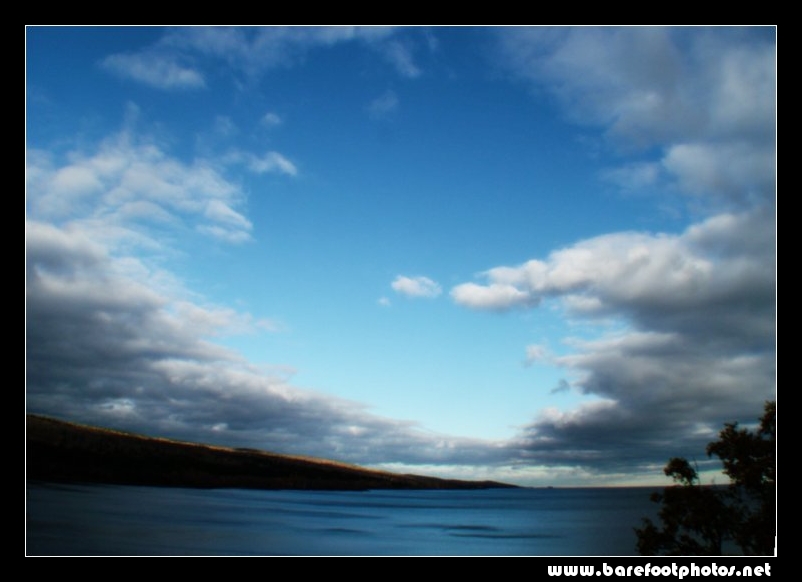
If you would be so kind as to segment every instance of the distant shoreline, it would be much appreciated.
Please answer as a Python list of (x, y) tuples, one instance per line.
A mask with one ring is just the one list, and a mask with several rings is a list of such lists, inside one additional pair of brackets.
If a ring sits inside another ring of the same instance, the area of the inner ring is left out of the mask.
[(492, 481), (467, 481), (378, 471), (323, 459), (276, 454), (248, 448), (230, 448), (150, 437), (73, 423), (28, 413), (26, 417), (26, 479), (33, 481), (68, 483), (93, 483), (200, 488), (221, 488), (319, 490), (422, 489), (473, 489), (514, 488), (518, 486)]

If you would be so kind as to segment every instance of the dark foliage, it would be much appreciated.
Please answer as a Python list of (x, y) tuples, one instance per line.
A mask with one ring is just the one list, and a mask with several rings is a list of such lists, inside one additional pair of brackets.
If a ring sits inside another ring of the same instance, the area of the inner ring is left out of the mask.
[(737, 423), (726, 424), (716, 440), (707, 446), (707, 456), (715, 455), (722, 460), (724, 473), (731, 479), (728, 487), (702, 486), (697, 471), (685, 458), (671, 458), (663, 471), (672, 478), (676, 484), (652, 495), (652, 500), (663, 505), (658, 513), (662, 528), (645, 518), (642, 528), (636, 528), (638, 552), (644, 555), (721, 555), (724, 548), (739, 548), (745, 555), (774, 555), (776, 529), (776, 402), (767, 402), (760, 426), (754, 431), (738, 428)]

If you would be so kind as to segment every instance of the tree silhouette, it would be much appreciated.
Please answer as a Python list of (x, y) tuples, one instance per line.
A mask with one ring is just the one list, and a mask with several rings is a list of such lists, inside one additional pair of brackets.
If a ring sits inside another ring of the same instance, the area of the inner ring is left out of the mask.
[(696, 468), (683, 458), (671, 458), (664, 469), (665, 474), (674, 480), (675, 485), (651, 496), (652, 501), (662, 504), (658, 515), (663, 527), (659, 527), (648, 519), (643, 519), (643, 528), (636, 528), (638, 552), (643, 555), (721, 555), (726, 542), (738, 546), (745, 555), (773, 555), (775, 546), (776, 522), (776, 402), (766, 402), (763, 416), (756, 430), (739, 429), (737, 423), (728, 423), (719, 434), (719, 439), (707, 445), (707, 456), (715, 455), (721, 459), (724, 473), (731, 479), (727, 488), (701, 485)]

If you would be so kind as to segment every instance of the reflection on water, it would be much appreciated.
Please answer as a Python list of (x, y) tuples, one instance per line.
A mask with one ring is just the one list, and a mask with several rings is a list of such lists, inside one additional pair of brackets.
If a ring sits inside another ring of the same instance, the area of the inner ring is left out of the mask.
[(610, 556), (635, 554), (635, 528), (644, 516), (653, 517), (657, 506), (649, 501), (650, 490), (641, 488), (601, 489), (507, 489), (476, 491), (396, 491), (336, 492), (220, 490), (88, 485), (84, 486), (29, 484), (27, 491), (27, 555), (554, 555)]

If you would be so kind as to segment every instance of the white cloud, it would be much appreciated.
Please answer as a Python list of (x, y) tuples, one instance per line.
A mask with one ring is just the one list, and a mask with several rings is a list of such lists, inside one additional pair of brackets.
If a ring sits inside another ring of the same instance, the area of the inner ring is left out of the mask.
[(198, 232), (227, 243), (234, 244), (241, 244), (253, 240), (248, 232), (216, 224), (211, 225), (207, 224), (202, 224), (195, 227)]
[(153, 222), (170, 223), (175, 222), (172, 216), (163, 208), (157, 204), (144, 200), (134, 200), (136, 201), (126, 202), (121, 205), (117, 213), (122, 222), (137, 221), (141, 220)]
[(86, 194), (91, 194), (102, 188), (102, 184), (96, 175), (90, 168), (77, 166), (71, 166), (58, 170), (53, 177), (50, 186), (56, 196), (72, 198), (77, 195)]
[(419, 297), (434, 298), (441, 294), (442, 290), (439, 284), (425, 276), (409, 277), (398, 275), (391, 285), (396, 292), (411, 297)]
[(260, 121), (263, 126), (270, 128), (275, 127), (282, 124), (283, 122), (282, 118), (277, 114), (273, 112), (268, 112), (262, 117)]
[(231, 150), (223, 157), (223, 161), (228, 164), (242, 164), (250, 171), (257, 174), (276, 173), (292, 176), (298, 176), (298, 169), (292, 162), (279, 152), (273, 151), (269, 151), (264, 154), (259, 156), (250, 152), (239, 150)]
[(512, 285), (495, 283), (485, 286), (472, 283), (464, 283), (454, 287), (451, 292), (452, 298), (459, 304), (478, 309), (496, 310), (501, 311), (516, 307), (523, 307), (535, 304), (540, 300)]
[(402, 76), (409, 78), (416, 78), (421, 75), (421, 71), (415, 63), (409, 46), (398, 41), (393, 40), (383, 44), (381, 50), (387, 59), (396, 69)]
[(211, 200), (207, 206), (204, 215), (215, 222), (223, 223), (227, 225), (245, 230), (250, 230), (252, 226), (251, 222), (243, 216), (233, 210), (226, 204), (219, 200)]
[[(484, 273), (487, 285), (467, 283), (454, 287), (451, 295), (457, 303), (477, 309), (500, 309), (536, 305), (545, 298), (568, 298), (577, 315), (590, 315), (583, 306), (590, 306), (593, 313), (624, 313), (632, 317), (647, 317), (651, 320), (681, 317), (692, 309), (703, 320), (724, 316), (728, 302), (733, 308), (748, 300), (743, 295), (754, 293), (761, 303), (773, 297), (774, 279), (773, 241), (774, 226), (769, 215), (756, 211), (749, 213), (720, 215), (692, 227), (679, 236), (622, 233), (600, 236), (551, 253), (546, 261), (533, 260), (516, 267), (497, 267)], [(751, 255), (721, 256), (718, 249), (741, 239), (744, 232), (749, 232), (754, 244)], [(733, 317), (725, 317), (733, 325), (737, 324)], [(741, 314), (741, 322), (749, 320), (746, 314)]]
[(190, 89), (201, 88), (205, 86), (204, 78), (198, 71), (178, 64), (173, 56), (146, 52), (137, 54), (114, 54), (104, 59), (101, 63), (102, 67), (121, 76), (161, 89)]
[[(520, 453), (542, 463), (575, 463), (612, 472), (619, 463), (623, 472), (645, 468), (656, 456), (689, 455), (703, 449), (711, 433), (732, 418), (752, 418), (767, 399), (773, 399), (775, 385), (776, 289), (775, 230), (773, 211), (761, 208), (748, 212), (717, 215), (692, 226), (679, 235), (620, 233), (592, 238), (551, 253), (545, 261), (533, 260), (516, 267), (498, 267), (485, 272), (486, 284), (465, 283), (451, 290), (455, 302), (476, 309), (496, 310), (535, 306), (546, 299), (557, 303), (575, 320), (606, 318), (617, 323), (618, 332), (603, 335), (597, 340), (570, 341), (571, 354), (550, 357), (542, 346), (527, 347), (527, 363), (544, 360), (565, 369), (573, 379), (570, 385), (593, 400), (569, 411), (542, 415), (521, 431)], [(568, 390), (569, 384), (561, 383), (552, 393)]]
[[(243, 199), (240, 189), (208, 161), (200, 159), (187, 163), (171, 157), (156, 144), (138, 140), (129, 133), (123, 132), (106, 140), (93, 152), (73, 151), (59, 167), (48, 155), (29, 156), (27, 195), (33, 216), (49, 219), (82, 221), (88, 228), (92, 223), (110, 235), (116, 229), (120, 235), (132, 235), (131, 224), (152, 222), (179, 224), (183, 222), (193, 223), (198, 231), (232, 243), (250, 239), (251, 222), (234, 209)], [(290, 172), (296, 169), (277, 153), (262, 160), (263, 164), (273, 164), (275, 171)], [(146, 232), (139, 229), (137, 237), (141, 239)]]
[(279, 327), (276, 323), (266, 319), (257, 319), (248, 313), (242, 313), (230, 308), (218, 306), (202, 306), (189, 301), (176, 299), (171, 302), (171, 311), (175, 316), (191, 328), (201, 337), (213, 337), (225, 335), (233, 335), (249, 333), (254, 333), (260, 330), (271, 332), (277, 331)]
[(274, 172), (286, 174), (295, 177), (298, 173), (297, 167), (289, 160), (281, 154), (274, 151), (270, 151), (260, 158), (254, 156), (249, 158), (248, 167), (253, 171), (260, 174), (265, 173), (270, 173)]
[[(369, 46), (383, 47), (396, 30), (390, 27), (370, 27), (348, 26), (326, 27), (290, 27), (273, 26), (269, 27), (186, 27), (170, 30), (157, 45), (159, 50), (202, 55), (222, 60), (230, 66), (251, 76), (257, 76), (272, 68), (292, 65), (303, 59), (307, 53), (317, 48), (329, 47), (346, 42), (361, 42)], [(412, 71), (413, 63), (404, 61), (403, 51), (390, 60), (402, 74)]]
[(184, 63), (204, 63), (205, 59), (221, 61), (234, 72), (255, 79), (272, 69), (293, 66), (302, 62), (311, 51), (346, 43), (359, 43), (380, 55), (403, 77), (412, 78), (420, 76), (420, 70), (413, 58), (411, 40), (397, 38), (414, 34), (414, 29), (388, 27), (356, 26), (309, 27), (295, 26), (268, 26), (264, 27), (184, 27), (168, 29), (160, 40), (140, 52), (110, 55), (100, 63), (104, 68), (121, 76), (161, 89), (188, 89), (204, 87), (206, 83), (202, 73)]
[(718, 144), (696, 143), (684, 143), (671, 146), (662, 161), (663, 166), (676, 177), (681, 189), (695, 195), (718, 197), (747, 207), (762, 203), (772, 203), (775, 193), (775, 152), (773, 147), (759, 146), (743, 142)]
[(662, 115), (674, 117), (678, 96), (674, 90), (676, 83), (683, 79), (679, 74), (679, 55), (671, 41), (669, 32), (665, 29), (617, 28), (537, 28), (499, 30), (499, 37), (505, 58), (515, 72), (536, 82), (546, 80), (567, 106), (571, 114), (583, 120), (612, 126), (613, 133), (635, 130), (641, 124), (640, 131), (651, 130)]
[(683, 191), (696, 195), (703, 194), (738, 206), (758, 200), (762, 203), (773, 198), (776, 97), (776, 45), (770, 28), (689, 30), (680, 28), (631, 27), (579, 27), (506, 29), (498, 35), (504, 61), (515, 73), (539, 85), (545, 85), (562, 100), (569, 115), (579, 121), (599, 125), (619, 149), (660, 147), (656, 159), (607, 171), (607, 177), (629, 188), (653, 184), (661, 166)]
[[(451, 293), (457, 303), (476, 309), (498, 310), (536, 306), (545, 300), (562, 308), (572, 321), (603, 321), (616, 329), (593, 340), (568, 340), (572, 353), (551, 358), (550, 362), (565, 369), (573, 380), (559, 383), (552, 393), (574, 388), (588, 399), (570, 410), (546, 409), (520, 432), (519, 453), (534, 463), (613, 473), (653, 469), (656, 459), (698, 454), (724, 422), (758, 416), (764, 400), (773, 398), (776, 385), (776, 233), (775, 196), (776, 70), (775, 41), (772, 29), (592, 28), (507, 28), (498, 36), (506, 64), (513, 72), (558, 96), (572, 120), (600, 127), (616, 154), (637, 151), (642, 159), (606, 170), (602, 176), (628, 190), (663, 188), (668, 185), (697, 198), (694, 209), (712, 214), (676, 234), (617, 232), (584, 240), (516, 266), (499, 266), (482, 273), (483, 285), (472, 282), (456, 286)], [(539, 346), (526, 350), (530, 360), (544, 356)]]

